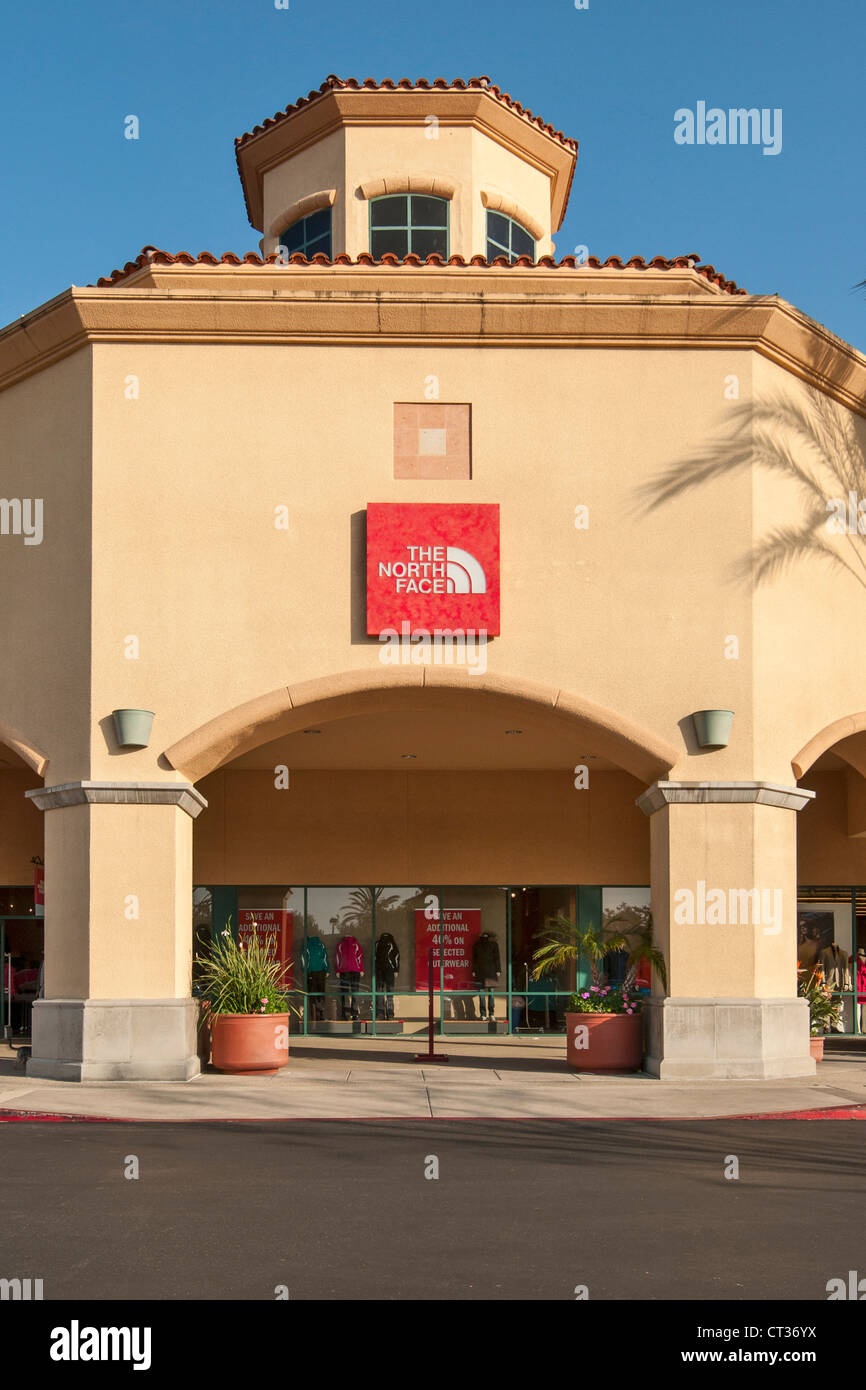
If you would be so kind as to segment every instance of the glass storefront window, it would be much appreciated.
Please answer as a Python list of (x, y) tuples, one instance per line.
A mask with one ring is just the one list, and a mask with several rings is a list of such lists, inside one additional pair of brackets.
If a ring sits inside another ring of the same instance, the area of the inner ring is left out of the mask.
[(854, 914), (850, 889), (842, 889), (822, 897), (808, 893), (798, 901), (797, 920), (797, 952), (799, 977), (802, 981), (819, 967), (824, 978), (838, 997), (840, 1008), (838, 1022), (831, 1032), (849, 1034), (862, 1031), (862, 1025), (856, 1005), (856, 955), (854, 941)]
[[(415, 995), (420, 966), (426, 991), (426, 967), (424, 959), (425, 927), (435, 913), (438, 903), (439, 889), (417, 884), (413, 886), (387, 886), (379, 889), (375, 907), (376, 954), (376, 1020), (389, 1026), (402, 1021), (404, 1031), (414, 1031), (422, 1027), (427, 1011), (426, 996), (419, 998)], [(378, 1026), (376, 1031), (389, 1031)]]
[(198, 991), (197, 987), (201, 971), (198, 961), (199, 957), (206, 954), (212, 940), (214, 903), (212, 890), (206, 887), (195, 887), (193, 893), (193, 936), (192, 991), (195, 996)]
[(576, 909), (576, 896), (574, 887), (563, 886), (555, 887), (543, 886), (510, 889), (511, 925), (512, 1006), (511, 1029), (532, 1032), (558, 1032), (563, 1031), (565, 1006), (575, 987), (575, 970), (573, 966), (534, 980), (530, 979), (535, 963), (533, 956), (540, 945), (546, 923), (554, 918), (563, 917), (574, 922)]
[[(0, 1037), (7, 1027), (11, 1027), (12, 1036), (19, 1038), (31, 1037), (32, 1007), (41, 990), (42, 968), (44, 960), (44, 948), (43, 919), (34, 917), (33, 886), (29, 886), (29, 910), (19, 914), (8, 912), (16, 890), (3, 887), (0, 892), (4, 897), (0, 901)], [(23, 907), (26, 890), (21, 890), (22, 898), (18, 901)], [(11, 1003), (11, 1015), (7, 1012)]]
[(349, 887), (311, 887), (307, 889), (305, 934), (302, 944), (302, 958), (307, 967), (308, 1025), (314, 1029), (316, 1023), (340, 1022), (353, 1023), (371, 1018), (373, 927), (374, 900), (381, 890), (366, 886)]
[[(641, 934), (649, 927), (651, 916), (649, 887), (632, 886), (628, 887), (613, 886), (602, 889), (602, 925), (605, 936), (624, 935), (634, 946), (638, 943)], [(630, 971), (628, 965), (629, 950), (624, 949), (607, 954), (602, 962), (606, 984), (623, 985), (628, 975), (632, 977), (629, 983), (636, 983), (639, 988), (649, 989), (651, 984), (650, 971), (648, 965), (642, 963)]]
[(244, 940), (255, 934), (284, 968), (283, 978), (288, 988), (302, 986), (298, 961), (297, 932), (302, 929), (304, 890), (283, 885), (201, 886), (193, 889), (193, 948), (192, 991), (197, 994), (201, 971), (196, 958), (206, 954), (213, 940), (222, 932), (230, 930), (237, 940)]
[[(295, 988), (304, 992), (304, 1018), (295, 1027), (314, 1033), (425, 1033), (429, 1008), (428, 965), (431, 947), (437, 954), (434, 979), (434, 1016), (444, 1033), (563, 1032), (568, 999), (589, 979), (589, 963), (582, 960), (537, 981), (530, 977), (546, 923), (557, 916), (612, 932), (645, 925), (650, 913), (648, 887), (552, 886), (449, 886), (419, 884), (374, 886), (197, 885), (193, 897), (193, 935), (196, 955), (227, 925), (236, 933), (265, 932), (282, 940)], [(617, 981), (624, 972), (623, 959), (613, 954), (602, 962), (602, 975)]]
[[(464, 887), (442, 888), (439, 936), (443, 957), (441, 976), (445, 1032), (469, 1032), (493, 1028), (497, 1031), (508, 1031), (508, 887)], [(419, 988), (428, 981), (425, 961), (421, 970), (415, 966)], [(431, 939), (435, 947), (437, 933), (433, 931)]]

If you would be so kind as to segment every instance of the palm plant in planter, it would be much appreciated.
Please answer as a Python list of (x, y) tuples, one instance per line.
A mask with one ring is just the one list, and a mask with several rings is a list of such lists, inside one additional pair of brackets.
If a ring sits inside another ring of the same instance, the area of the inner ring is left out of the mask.
[[(569, 1065), (584, 1071), (627, 1071), (640, 1069), (643, 1052), (639, 1017), (643, 1000), (634, 983), (640, 963), (648, 962), (667, 990), (667, 972), (663, 954), (653, 943), (652, 919), (629, 925), (625, 915), (609, 919), (604, 928), (592, 926), (582, 929), (567, 917), (559, 915), (550, 918), (541, 934), (543, 941), (532, 957), (537, 963), (531, 974), (534, 979), (586, 960), (589, 966), (591, 984), (575, 992), (566, 1008), (567, 1058)], [(606, 956), (617, 951), (627, 951), (625, 978), (621, 986), (608, 986), (603, 980), (602, 963)], [(616, 922), (623, 924), (623, 930), (614, 933), (608, 929)]]
[(201, 1025), (210, 1031), (212, 1063), (220, 1071), (236, 1074), (274, 1075), (288, 1060), (289, 1015), (301, 1012), (289, 998), (290, 990), (286, 984), (291, 966), (276, 959), (272, 949), (276, 937), (262, 941), (254, 931), (246, 942), (237, 942), (228, 926), (208, 949), (195, 957), (199, 990), (202, 1000)]

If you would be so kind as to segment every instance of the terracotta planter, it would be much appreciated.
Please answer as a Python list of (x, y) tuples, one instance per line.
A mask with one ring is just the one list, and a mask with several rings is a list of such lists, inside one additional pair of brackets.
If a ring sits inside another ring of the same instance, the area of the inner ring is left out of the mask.
[(566, 1016), (567, 1060), (569, 1065), (580, 1071), (610, 1073), (640, 1071), (643, 1057), (641, 1019), (640, 1014), (585, 1014), (568, 1012)]
[(273, 1075), (288, 1062), (289, 1013), (263, 1015), (215, 1014), (210, 1024), (212, 1065), (219, 1071), (232, 1074)]
[(824, 1036), (810, 1036), (810, 1055), (817, 1061), (823, 1060), (824, 1050)]

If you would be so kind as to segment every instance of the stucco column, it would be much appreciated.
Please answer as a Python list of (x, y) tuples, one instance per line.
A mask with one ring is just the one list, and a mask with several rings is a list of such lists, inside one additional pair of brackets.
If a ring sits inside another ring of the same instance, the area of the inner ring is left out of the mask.
[(764, 782), (656, 782), (636, 802), (651, 819), (651, 883), (655, 942), (665, 953), (668, 969), (669, 998), (655, 997), (647, 1008), (646, 1070), (665, 1079), (792, 1077), (814, 1074), (816, 1062), (810, 1057), (808, 1006), (796, 994), (796, 814), (815, 793)]
[(27, 1072), (35, 1076), (84, 1081), (115, 1079), (186, 1080), (199, 1071), (196, 1041), (197, 1005), (191, 997), (192, 905), (192, 823), (207, 803), (189, 784), (128, 782), (76, 782), (26, 793), (46, 815), (45, 997), (34, 1004), (32, 1050)]

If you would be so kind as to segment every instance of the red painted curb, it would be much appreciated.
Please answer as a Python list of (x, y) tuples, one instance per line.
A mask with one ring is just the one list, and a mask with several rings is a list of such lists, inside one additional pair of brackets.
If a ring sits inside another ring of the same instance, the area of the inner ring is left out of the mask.
[(728, 1117), (739, 1119), (765, 1119), (769, 1118), (784, 1119), (818, 1120), (831, 1119), (852, 1119), (866, 1120), (866, 1106), (853, 1106), (846, 1108), (832, 1107), (817, 1109), (769, 1114), (750, 1114)]
[(109, 1123), (113, 1122), (111, 1117), (92, 1116), (79, 1116), (47, 1112), (11, 1111), (0, 1111), (0, 1122), (23, 1122), (38, 1121), (68, 1123), (80, 1122), (87, 1123)]

